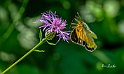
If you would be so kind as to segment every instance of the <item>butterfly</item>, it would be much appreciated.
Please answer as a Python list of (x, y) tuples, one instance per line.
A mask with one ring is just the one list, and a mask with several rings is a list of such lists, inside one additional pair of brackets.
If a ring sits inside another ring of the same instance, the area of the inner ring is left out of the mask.
[(76, 26), (72, 26), (73, 30), (70, 35), (70, 37), (71, 41), (75, 43), (85, 47), (85, 49), (91, 52), (93, 52), (97, 47), (97, 46), (94, 41), (94, 39), (97, 39), (97, 35), (93, 32), (92, 32), (86, 23), (82, 21), (81, 17), (79, 15), (79, 13), (77, 17), (76, 15), (74, 19), (76, 22), (77, 23), (71, 23), (75, 25)]

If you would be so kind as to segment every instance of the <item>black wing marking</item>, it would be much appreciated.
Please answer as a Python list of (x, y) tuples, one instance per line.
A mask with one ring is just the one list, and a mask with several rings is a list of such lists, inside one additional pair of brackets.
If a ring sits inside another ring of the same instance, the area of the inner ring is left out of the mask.
[(78, 43), (78, 38), (77, 37), (76, 30), (74, 29), (71, 34), (71, 40), (77, 43)]
[(93, 47), (91, 48), (88, 47), (86, 43), (85, 46), (85, 47), (88, 51), (93, 52), (96, 48)]

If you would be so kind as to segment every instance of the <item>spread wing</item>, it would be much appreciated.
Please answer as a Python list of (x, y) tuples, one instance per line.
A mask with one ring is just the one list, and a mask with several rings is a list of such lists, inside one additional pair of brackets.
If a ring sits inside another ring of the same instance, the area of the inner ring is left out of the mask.
[(97, 48), (97, 46), (94, 41), (94, 39), (97, 39), (97, 37), (95, 33), (91, 31), (89, 27), (85, 24), (83, 25), (85, 26), (83, 30), (85, 34), (84, 34), (83, 38), (84, 36), (85, 46), (85, 47), (87, 50), (92, 52), (93, 51)]
[(76, 28), (72, 31), (71, 36), (71, 40), (75, 43), (81, 45), (85, 43), (83, 43), (84, 41), (82, 39), (81, 34), (82, 36), (82, 32), (78, 32)]
[(97, 46), (94, 41), (92, 37), (87, 34), (86, 35), (84, 39), (85, 43), (85, 47), (87, 50), (92, 52), (93, 51), (97, 48)]

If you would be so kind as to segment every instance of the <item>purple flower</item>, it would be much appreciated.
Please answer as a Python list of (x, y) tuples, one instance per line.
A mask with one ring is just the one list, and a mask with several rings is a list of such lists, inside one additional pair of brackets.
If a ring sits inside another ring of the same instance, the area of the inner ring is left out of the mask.
[(38, 22), (42, 22), (44, 24), (42, 25), (38, 28), (43, 28), (43, 31), (47, 32), (46, 31), (54, 32), (57, 34), (55, 35), (59, 37), (59, 38), (58, 42), (60, 39), (64, 39), (63, 40), (68, 42), (69, 38), (69, 33), (64, 31), (64, 30), (66, 27), (66, 20), (62, 20), (62, 19), (57, 16), (59, 15), (55, 15), (57, 14), (50, 11), (42, 13), (41, 19), (39, 20), (38, 21)]

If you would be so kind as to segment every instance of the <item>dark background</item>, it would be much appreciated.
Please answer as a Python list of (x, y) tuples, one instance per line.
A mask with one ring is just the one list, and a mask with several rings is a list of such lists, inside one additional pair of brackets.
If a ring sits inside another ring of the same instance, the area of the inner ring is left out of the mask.
[[(72, 21), (77, 13), (78, 11), (79, 13), (82, 18), (88, 25), (92, 31), (96, 33), (98, 37), (99, 38), (95, 41), (98, 47), (93, 53), (86, 51), (84, 47), (75, 44), (70, 41), (68, 43), (61, 40), (56, 46), (52, 46), (45, 43), (37, 49), (45, 50), (45, 52), (43, 53), (34, 52), (32, 53), (23, 60), (20, 62), (13, 68), (6, 73), (7, 74), (117, 74), (121, 73), (120, 74), (124, 73), (124, 0), (0, 0), (0, 72), (1, 72), (22, 56), (39, 42), (39, 38), (38, 36), (39, 32), (39, 28), (37, 27), (41, 24), (39, 23), (33, 23), (38, 19), (40, 19), (41, 13), (45, 12), (50, 10), (54, 12), (56, 11), (57, 15), (66, 20), (68, 25), (66, 30), (72, 30), (70, 26)], [(107, 67), (102, 67), (103, 63)], [(113, 65), (117, 66), (115, 67), (109, 67)]]

